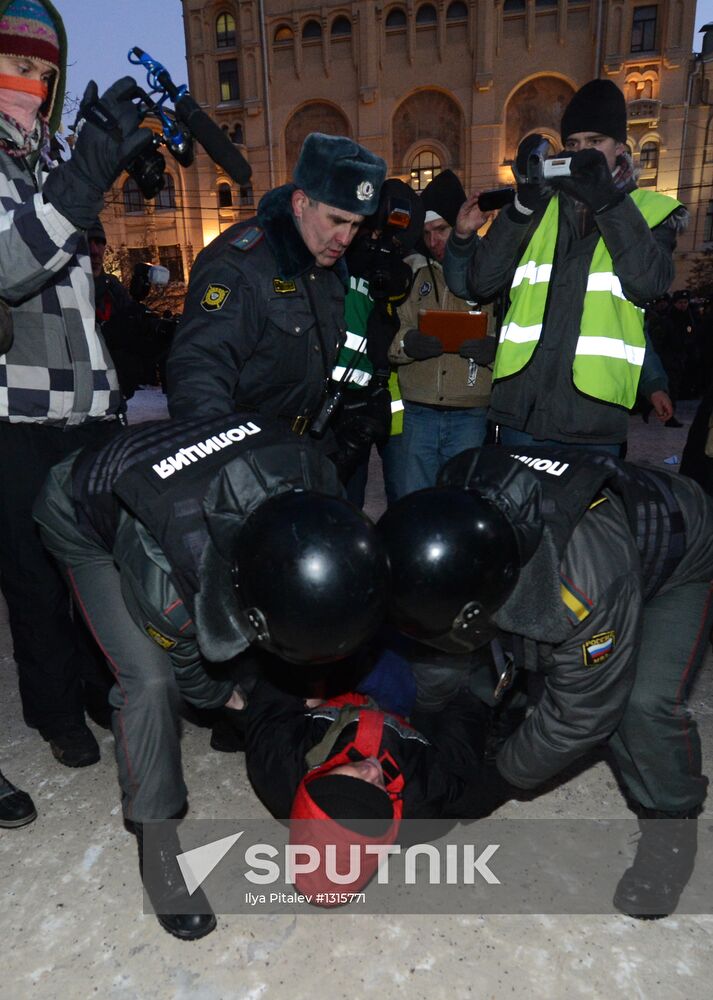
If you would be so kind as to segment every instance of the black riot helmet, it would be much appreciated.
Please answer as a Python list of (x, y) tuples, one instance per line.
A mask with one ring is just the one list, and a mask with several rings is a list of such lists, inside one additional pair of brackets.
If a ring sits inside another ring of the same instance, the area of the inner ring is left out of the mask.
[(450, 636), (468, 649), (480, 645), (479, 636), (488, 628), (489, 618), (503, 603), (516, 583), (521, 563), (516, 534), (509, 520), (494, 503), (475, 492), (457, 488), (435, 487), (410, 494), (391, 506), (377, 524), (385, 543), (391, 567), (392, 589), (389, 620), (402, 632), (427, 643), (438, 644), (437, 640)]
[(233, 554), (238, 604), (257, 634), (255, 638), (264, 647), (284, 659), (301, 663), (322, 663), (345, 658), (374, 633), (386, 615), (389, 586), (388, 562), (383, 543), (370, 519), (347, 500), (308, 491), (288, 491), (265, 501), (248, 517), (238, 535)]

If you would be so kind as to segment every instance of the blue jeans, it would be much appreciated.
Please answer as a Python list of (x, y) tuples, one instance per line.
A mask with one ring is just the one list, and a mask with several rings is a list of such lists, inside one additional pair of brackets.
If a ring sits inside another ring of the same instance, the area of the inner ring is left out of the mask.
[(398, 486), (399, 497), (435, 485), (438, 473), (446, 461), (465, 450), (481, 446), (485, 438), (487, 427), (487, 409), (483, 407), (440, 409), (436, 407), (404, 401), (404, 424), (399, 459), (400, 472)]
[(507, 447), (515, 447), (531, 445), (554, 447), (574, 447), (580, 449), (594, 449), (612, 454), (619, 457), (621, 453), (621, 444), (584, 443), (566, 442), (547, 439), (537, 439), (526, 432), (507, 427), (500, 426), (500, 444)]

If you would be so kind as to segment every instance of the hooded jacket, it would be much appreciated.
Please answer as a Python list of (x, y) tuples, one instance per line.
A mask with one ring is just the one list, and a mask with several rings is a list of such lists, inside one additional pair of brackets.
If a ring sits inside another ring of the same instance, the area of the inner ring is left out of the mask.
[[(0, 379), (7, 388), (0, 396), (0, 420), (64, 426), (78, 425), (89, 419), (102, 419), (119, 412), (120, 394), (113, 363), (96, 326), (94, 307), (94, 285), (85, 233), (78, 230), (51, 205), (43, 200), (42, 187), (50, 166), (47, 151), (39, 147), (43, 136), (36, 130), (36, 151), (25, 157), (13, 157), (0, 147), (0, 297), (10, 306), (14, 332), (14, 344), (0, 359)], [(66, 72), (66, 38), (60, 17), (49, 3), (43, 2), (55, 24), (60, 42), (60, 74), (55, 87), (49, 128), (57, 128), (61, 114)], [(17, 147), (25, 139), (0, 112), (0, 138)], [(0, 16), (8, 5), (0, 2)]]

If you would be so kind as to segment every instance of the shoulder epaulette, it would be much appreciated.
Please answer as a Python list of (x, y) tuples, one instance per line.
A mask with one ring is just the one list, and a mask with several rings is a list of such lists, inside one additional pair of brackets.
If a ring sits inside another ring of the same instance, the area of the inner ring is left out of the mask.
[(239, 233), (231, 242), (233, 246), (242, 251), (247, 251), (251, 249), (260, 242), (264, 235), (262, 228), (255, 225), (251, 225), (240, 231)]

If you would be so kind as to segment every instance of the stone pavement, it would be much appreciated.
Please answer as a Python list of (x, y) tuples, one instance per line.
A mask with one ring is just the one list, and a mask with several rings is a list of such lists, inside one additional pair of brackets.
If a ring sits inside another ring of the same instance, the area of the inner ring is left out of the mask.
[[(38, 821), (20, 830), (0, 830), (0, 999), (77, 1000), (97, 996), (119, 1000), (170, 998), (174, 1000), (311, 1000), (316, 995), (354, 999), (406, 995), (411, 1000), (524, 997), (546, 1000), (623, 997), (644, 1000), (700, 1000), (709, 997), (713, 975), (713, 915), (674, 917), (644, 924), (621, 916), (370, 916), (335, 912), (310, 915), (220, 916), (218, 930), (200, 942), (182, 943), (163, 932), (152, 915), (143, 915), (135, 843), (121, 823), (111, 734), (94, 726), (103, 756), (98, 766), (72, 771), (55, 762), (42, 739), (21, 722), (10, 638), (4, 620), (0, 624), (0, 763), (7, 776), (32, 794), (39, 813)], [(219, 755), (209, 749), (209, 731), (186, 723), (182, 742), (192, 817), (259, 817), (265, 813), (248, 786), (242, 755)], [(521, 817), (617, 817), (629, 815), (608, 765), (598, 758), (532, 802), (508, 804), (502, 815)], [(629, 457), (661, 464), (665, 458), (682, 453), (686, 430), (669, 429), (632, 417)], [(707, 773), (713, 763), (713, 682), (709, 658), (692, 698), (692, 707), (702, 729)], [(146, 391), (132, 401), (132, 421), (163, 415), (161, 393)], [(374, 515), (384, 506), (375, 467), (368, 507)], [(693, 406), (682, 404), (678, 415), (688, 425)]]

